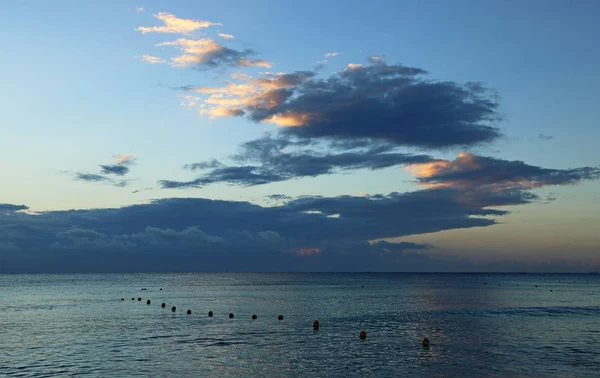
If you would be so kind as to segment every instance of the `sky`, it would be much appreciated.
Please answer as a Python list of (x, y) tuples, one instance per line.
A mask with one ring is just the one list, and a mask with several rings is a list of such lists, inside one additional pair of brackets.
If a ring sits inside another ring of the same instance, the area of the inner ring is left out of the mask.
[(599, 2), (533, 1), (305, 1), (292, 4), (279, 1), (105, 1), (101, 2), (49, 1), (1, 2), (0, 7), (0, 73), (0, 272), (259, 271), (533, 271), (590, 272), (600, 268), (600, 117), (597, 104), (600, 97)]

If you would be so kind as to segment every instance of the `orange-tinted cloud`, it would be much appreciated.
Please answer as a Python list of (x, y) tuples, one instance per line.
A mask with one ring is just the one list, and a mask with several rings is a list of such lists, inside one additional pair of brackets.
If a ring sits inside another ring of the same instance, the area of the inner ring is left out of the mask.
[(167, 33), (188, 34), (199, 29), (206, 28), (213, 26), (221, 25), (223, 24), (206, 21), (201, 21), (190, 19), (182, 19), (178, 18), (172, 14), (165, 12), (161, 12), (153, 16), (163, 22), (164, 26), (159, 26), (145, 27), (141, 26), (135, 29), (143, 34), (154, 32), (159, 33)]

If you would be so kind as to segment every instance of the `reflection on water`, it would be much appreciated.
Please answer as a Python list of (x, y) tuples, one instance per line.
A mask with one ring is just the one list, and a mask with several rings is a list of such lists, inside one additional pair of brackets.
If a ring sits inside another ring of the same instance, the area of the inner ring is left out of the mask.
[[(110, 376), (372, 376), (593, 376), (600, 361), (600, 353), (592, 346), (600, 344), (600, 276), (591, 275), (358, 274), (133, 274), (129, 275), (0, 275), (0, 376), (32, 376), (64, 374)], [(422, 337), (430, 337), (431, 346), (425, 349), (421, 344)], [(366, 340), (359, 340), (359, 330), (368, 331)], [(312, 328), (315, 318), (321, 323), (318, 332)], [(284, 314), (284, 321), (277, 320), (277, 314)], [(169, 308), (174, 305), (179, 309), (174, 314)]]

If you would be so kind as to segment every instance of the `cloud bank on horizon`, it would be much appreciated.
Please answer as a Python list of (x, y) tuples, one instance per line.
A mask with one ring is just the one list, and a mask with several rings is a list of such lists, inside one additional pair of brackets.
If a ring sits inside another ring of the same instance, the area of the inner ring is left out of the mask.
[[(236, 155), (181, 163), (191, 179), (182, 181), (160, 178), (157, 184), (163, 189), (191, 190), (219, 183), (244, 187), (350, 172), (400, 167), (414, 175), (415, 192), (332, 197), (304, 196), (293, 198), (284, 194), (272, 194), (275, 206), (261, 206), (247, 202), (210, 200), (201, 198), (164, 198), (116, 209), (71, 210), (30, 213), (26, 205), (0, 204), (0, 256), (3, 262), (0, 272), (33, 271), (263, 270), (353, 271), (414, 270), (481, 270), (481, 266), (461, 258), (435, 255), (435, 246), (405, 242), (389, 243), (386, 239), (451, 230), (497, 225), (497, 218), (507, 214), (506, 206), (525, 205), (541, 201), (536, 189), (600, 179), (600, 168), (590, 166), (568, 169), (553, 169), (461, 151), (454, 160), (439, 159), (434, 154), (492, 144), (505, 136), (498, 125), (501, 120), (499, 94), (481, 83), (431, 79), (426, 69), (388, 62), (381, 56), (371, 56), (363, 63), (352, 63), (326, 77), (319, 68), (289, 72), (236, 71), (223, 80), (223, 85), (207, 86), (186, 85), (175, 87), (184, 105), (211, 119), (234, 117), (253, 123), (277, 125), (275, 130), (241, 144)], [(257, 58), (257, 51), (224, 46), (237, 40), (232, 34), (218, 33), (222, 41), (198, 34), (222, 23), (180, 18), (162, 11), (154, 16), (162, 25), (137, 27), (140, 35), (157, 34), (171, 38), (154, 46), (157, 52), (178, 50), (176, 56), (141, 55), (142, 62), (201, 71), (222, 69), (249, 70), (272, 68), (275, 63)], [(78, 181), (126, 186), (135, 155), (123, 154), (92, 172), (74, 172), (71, 177)], [(326, 52), (324, 58), (344, 58), (339, 52)], [(539, 134), (539, 140), (551, 140), (546, 134)]]

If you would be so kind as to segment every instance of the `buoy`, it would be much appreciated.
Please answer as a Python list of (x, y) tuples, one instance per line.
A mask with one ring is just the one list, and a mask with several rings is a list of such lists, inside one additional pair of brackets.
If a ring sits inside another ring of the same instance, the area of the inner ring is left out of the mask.
[(213, 312), (211, 311), (208, 312), (208, 317), (213, 317)]
[(161, 291), (164, 289), (160, 288), (160, 292)]
[(147, 300), (146, 304), (147, 302), (147, 305), (149, 305), (151, 304), (151, 300)]
[(132, 297), (131, 300), (135, 300), (136, 299)]
[(233, 313), (229, 313), (229, 318), (232, 319), (234, 318), (234, 314)]
[(485, 286), (486, 285), (489, 283), (485, 282)]
[(360, 339), (364, 339), (362, 340), (366, 339), (367, 335), (367, 332), (363, 330), (361, 330), (359, 335)]
[(538, 287), (538, 285), (535, 285), (535, 287)]
[(313, 328), (314, 330), (318, 330), (320, 326), (320, 324), (318, 320), (314, 320), (313, 324)]
[(280, 320), (280, 321), (284, 319), (283, 315), (278, 315), (278, 320)]
[(189, 309), (187, 311), (188, 316), (189, 315), (193, 312)]
[(138, 297), (138, 301), (141, 301), (143, 299), (140, 297)]
[(551, 292), (553, 292), (552, 288), (550, 291)]
[(121, 301), (124, 301), (124, 298), (121, 298)]
[(428, 348), (430, 344), (430, 340), (428, 338), (424, 338), (422, 341), (422, 345), (423, 347)]
[(173, 306), (172, 308), (172, 312), (175, 312), (176, 310), (176, 306)]
[(165, 308), (166, 307), (166, 303), (163, 302), (161, 305), (162, 308)]
[(252, 315), (252, 320), (256, 320), (257, 319), (257, 315), (255, 314)]

